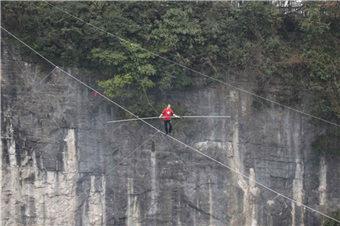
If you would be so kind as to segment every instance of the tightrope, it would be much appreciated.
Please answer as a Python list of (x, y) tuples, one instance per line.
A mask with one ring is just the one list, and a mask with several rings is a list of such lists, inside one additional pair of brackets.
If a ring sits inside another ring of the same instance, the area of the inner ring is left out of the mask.
[[(210, 118), (229, 118), (232, 116), (181, 116), (181, 118)], [(122, 119), (124, 120), (119, 120), (109, 121), (106, 123), (115, 123), (122, 122), (135, 121), (140, 120), (138, 119)], [(147, 117), (145, 118), (140, 118), (140, 119), (147, 120), (155, 119), (159, 119), (159, 117)], [(171, 118), (179, 118), (177, 117), (171, 116)], [(165, 117), (161, 117), (164, 119)], [(166, 117), (166, 118), (170, 118), (168, 117)]]
[[(181, 116), (181, 118), (210, 118), (230, 118), (230, 116), (193, 116), (187, 115), (189, 116)], [(138, 119), (122, 119), (120, 120), (109, 121), (106, 123), (126, 122), (135, 121), (140, 120)], [(139, 119), (148, 120), (153, 119), (157, 119), (160, 117), (148, 117), (146, 118), (141, 118)], [(171, 116), (171, 118), (179, 118), (177, 117)], [(165, 117), (161, 117), (164, 119)], [(168, 117), (166, 117), (166, 118), (170, 118)]]
[[(338, 220), (332, 217), (312, 208), (305, 205), (274, 190), (259, 182), (247, 176), (225, 164), (194, 148), (171, 136), (167, 136), (170, 138), (181, 144), (202, 155), (217, 163), (226, 168), (250, 180), (264, 188), (278, 195), (287, 199), (292, 202), (293, 202), (321, 215), (333, 220), (334, 221), (340, 223), (340, 220)], [(51, 64), (56, 67), (70, 77), (82, 84), (86, 87), (97, 93), (104, 98), (130, 114), (151, 127), (157, 131), (157, 133), (165, 134), (166, 133), (160, 131), (160, 130), (148, 123), (120, 105), (88, 85), (64, 70), (58, 67), (38, 52), (21, 40), (1, 26), (1, 28), (5, 31), (10, 35), (27, 47)]]

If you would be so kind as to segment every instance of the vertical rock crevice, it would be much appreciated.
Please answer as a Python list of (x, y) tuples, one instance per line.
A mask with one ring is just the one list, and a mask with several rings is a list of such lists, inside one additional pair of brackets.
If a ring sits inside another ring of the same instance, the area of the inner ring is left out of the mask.
[[(294, 114), (293, 118), (295, 122), (293, 125), (293, 133), (291, 133), (291, 140), (287, 145), (290, 150), (295, 154), (295, 161), (296, 165), (295, 172), (295, 176), (293, 180), (293, 186), (292, 190), (293, 194), (293, 199), (300, 203), (304, 203), (304, 183), (303, 185), (304, 177), (304, 171), (303, 150), (301, 138), (301, 134), (303, 133), (301, 125), (300, 117), (299, 117)], [(295, 226), (295, 225), (304, 226), (304, 208), (300, 204), (292, 203), (292, 225)], [(287, 121), (287, 125), (291, 125), (288, 123)], [(288, 130), (287, 133), (290, 133)]]
[(127, 208), (126, 212), (127, 222), (127, 226), (140, 226), (141, 219), (140, 214), (140, 210), (138, 201), (138, 197), (135, 193), (134, 195), (134, 182), (133, 178), (129, 178), (131, 177), (127, 178)]
[(320, 209), (324, 212), (326, 211), (327, 195), (327, 166), (325, 158), (325, 155), (323, 154), (320, 160), (319, 179), (319, 185), (318, 189), (319, 193), (319, 201)]
[[(105, 225), (105, 221), (106, 215), (105, 216), (106, 211), (105, 206), (105, 192), (106, 186), (105, 177), (100, 175), (99, 179), (95, 177), (97, 176), (91, 176), (91, 186), (89, 198), (89, 214), (88, 212), (89, 218), (89, 224), (94, 226), (98, 226)], [(101, 185), (98, 185), (98, 182), (101, 182)]]

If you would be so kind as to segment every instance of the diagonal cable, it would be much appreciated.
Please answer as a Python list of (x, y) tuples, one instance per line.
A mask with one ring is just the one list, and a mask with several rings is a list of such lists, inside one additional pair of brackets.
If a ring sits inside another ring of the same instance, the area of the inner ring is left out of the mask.
[[(227, 165), (192, 147), (175, 138), (171, 136), (167, 136), (170, 138), (187, 147), (201, 155), (206, 157), (214, 162), (219, 164), (224, 167), (250, 180), (264, 188), (265, 188), (270, 191), (287, 199), (292, 202), (305, 207), (306, 208), (332, 220), (340, 223), (340, 220), (338, 220), (317, 210), (316, 210), (301, 203), (278, 192), (259, 182), (234, 169)], [(97, 91), (93, 88), (88, 85), (75, 77), (69, 73), (60, 68), (59, 69), (75, 80), (92, 90), (96, 92), (101, 96), (130, 114), (135, 117), (142, 121), (146, 124), (155, 129), (159, 133), (165, 134), (166, 133), (162, 132), (158, 129), (137, 116), (117, 103), (107, 97), (103, 94)], [(51, 64), (56, 67), (58, 67), (42, 55), (24, 42), (5, 29), (5, 28), (1, 27), (1, 28), (13, 37), (30, 49), (38, 55), (45, 59)]]

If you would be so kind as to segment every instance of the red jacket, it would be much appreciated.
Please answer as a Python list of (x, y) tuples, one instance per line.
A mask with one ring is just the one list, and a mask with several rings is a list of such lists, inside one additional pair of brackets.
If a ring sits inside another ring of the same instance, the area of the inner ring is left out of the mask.
[(163, 110), (162, 114), (164, 115), (163, 119), (166, 121), (171, 120), (171, 115), (174, 114), (172, 110), (173, 109), (167, 109), (167, 108)]

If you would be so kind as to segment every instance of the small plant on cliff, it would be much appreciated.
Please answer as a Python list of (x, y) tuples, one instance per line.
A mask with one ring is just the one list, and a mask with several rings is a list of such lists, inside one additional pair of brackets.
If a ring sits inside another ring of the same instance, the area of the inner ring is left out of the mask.
[(313, 149), (316, 151), (321, 152), (325, 152), (333, 154), (340, 155), (340, 130), (336, 128), (329, 128), (331, 129), (327, 129), (325, 133), (316, 137), (315, 141), (312, 144)]
[[(335, 220), (329, 219), (327, 220), (323, 223), (323, 226), (340, 226), (340, 223), (333, 221)], [(340, 220), (340, 208), (337, 212), (333, 212), (331, 216), (332, 217), (338, 220)]]

